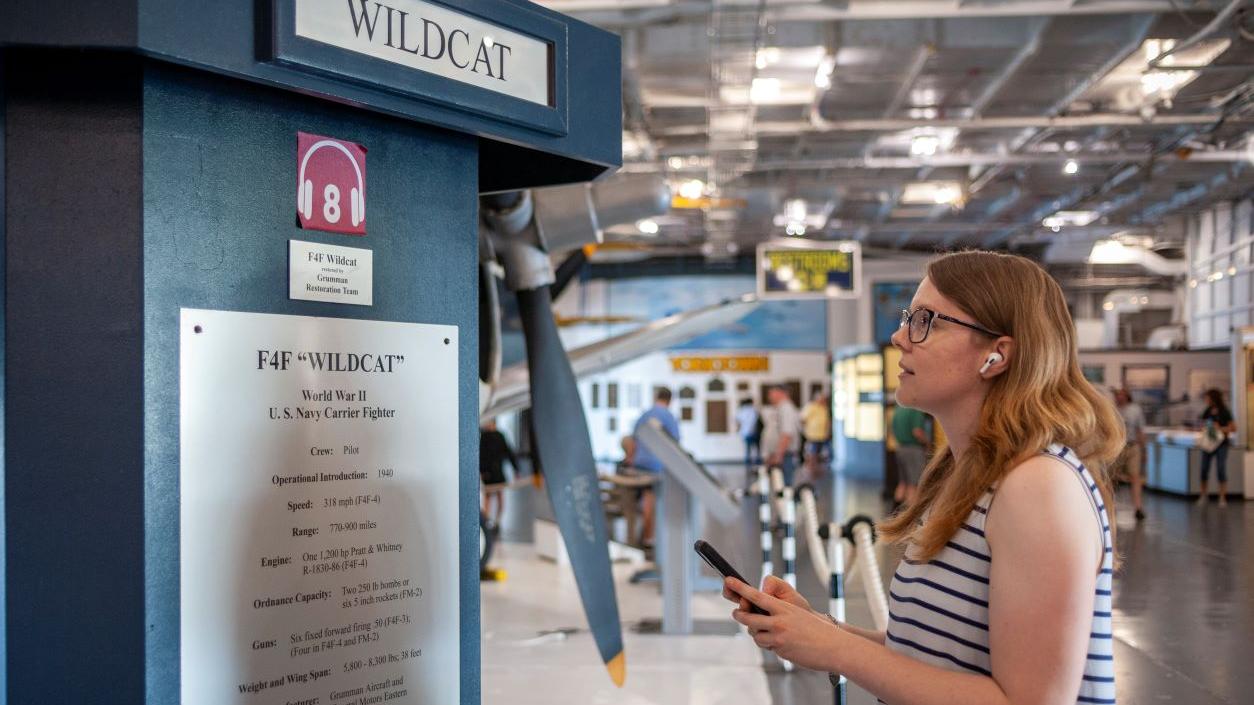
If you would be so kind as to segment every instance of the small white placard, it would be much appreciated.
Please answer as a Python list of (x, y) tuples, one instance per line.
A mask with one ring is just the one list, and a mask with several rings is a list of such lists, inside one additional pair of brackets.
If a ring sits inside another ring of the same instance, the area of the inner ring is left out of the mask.
[(549, 47), (547, 43), (429, 2), (418, 0), (391, 0), (386, 4), (362, 0), (296, 0), (296, 35), (538, 104), (548, 105), (550, 92)]
[(373, 258), (372, 250), (327, 245), (296, 240), (291, 240), (289, 266), (289, 298), (294, 299), (372, 306)]

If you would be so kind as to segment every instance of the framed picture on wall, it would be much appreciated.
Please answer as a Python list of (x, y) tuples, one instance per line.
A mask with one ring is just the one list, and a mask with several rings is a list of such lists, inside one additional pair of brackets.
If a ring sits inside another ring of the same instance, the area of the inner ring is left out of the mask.
[(1169, 397), (1170, 381), (1170, 366), (1165, 364), (1128, 364), (1122, 366), (1122, 386), (1128, 389), (1133, 401), (1137, 402), (1142, 408), (1149, 423), (1157, 425), (1162, 423)]
[(919, 284), (916, 280), (907, 282), (878, 282), (872, 285), (873, 327), (876, 344), (883, 346), (890, 345), (890, 338), (900, 325), (902, 309), (908, 309)]
[(1082, 365), (1082, 373), (1085, 379), (1097, 387), (1105, 384), (1105, 369), (1104, 365)]

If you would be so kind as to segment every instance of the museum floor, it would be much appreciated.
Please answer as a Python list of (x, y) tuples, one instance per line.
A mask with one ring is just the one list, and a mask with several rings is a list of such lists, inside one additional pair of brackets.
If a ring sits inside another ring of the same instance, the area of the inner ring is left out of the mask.
[[(628, 666), (626, 686), (616, 690), (595, 655), (569, 569), (537, 557), (531, 543), (501, 543), (492, 564), (509, 572), (506, 582), (482, 584), (483, 698), (484, 705), (544, 705), (628, 703), (634, 705), (825, 705), (833, 701), (826, 675), (799, 671), (788, 674), (763, 664), (760, 650), (728, 619), (729, 608), (715, 593), (698, 594), (692, 607), (699, 635), (680, 637), (641, 633), (640, 622), (661, 618), (661, 598), (656, 584), (628, 584), (633, 567), (624, 563), (615, 567)], [(1120, 549), (1127, 563), (1115, 585), (1116, 664), (1120, 702), (1210, 705), (1244, 703), (1254, 689), (1254, 671), (1249, 668), (1254, 640), (1254, 502), (1233, 501), (1225, 509), (1213, 504), (1200, 508), (1183, 499), (1153, 494), (1146, 499), (1147, 520), (1135, 523), (1125, 495), (1121, 496)], [(743, 527), (728, 533), (726, 554), (748, 574), (756, 574), (756, 514), (747, 506)], [(847, 513), (883, 514), (877, 485), (851, 481), (842, 490)], [(803, 541), (798, 541), (800, 590), (816, 605), (826, 605), (825, 590), (809, 565)], [(870, 625), (870, 616), (859, 584), (850, 588), (849, 619), (856, 624)], [(875, 698), (851, 685), (849, 705), (874, 704)], [(881, 549), (881, 571), (890, 578), (896, 556)], [(712, 468), (727, 481), (743, 476), (741, 467)], [(830, 497), (830, 483), (819, 494)]]

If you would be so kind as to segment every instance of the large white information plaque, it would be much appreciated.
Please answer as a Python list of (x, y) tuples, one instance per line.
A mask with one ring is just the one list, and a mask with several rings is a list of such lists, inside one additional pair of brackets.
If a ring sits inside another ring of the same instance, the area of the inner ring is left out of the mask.
[(459, 702), (458, 452), (457, 327), (183, 309), (180, 334), (181, 524), (181, 705), (451, 705)]

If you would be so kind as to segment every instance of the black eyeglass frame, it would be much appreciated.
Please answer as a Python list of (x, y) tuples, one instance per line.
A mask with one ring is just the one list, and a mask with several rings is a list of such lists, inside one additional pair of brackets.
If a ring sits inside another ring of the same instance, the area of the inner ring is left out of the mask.
[[(960, 320), (924, 307), (920, 307), (912, 311), (908, 309), (902, 309), (902, 316), (899, 326), (905, 326), (907, 330), (907, 337), (912, 344), (919, 344), (925, 341), (930, 334), (935, 320), (940, 319), (963, 326), (994, 338), (1003, 336), (1005, 334), (998, 333), (978, 325)], [(927, 327), (922, 337), (918, 340), (913, 340), (910, 334), (910, 321), (916, 314), (924, 311), (929, 314), (927, 321)]]

